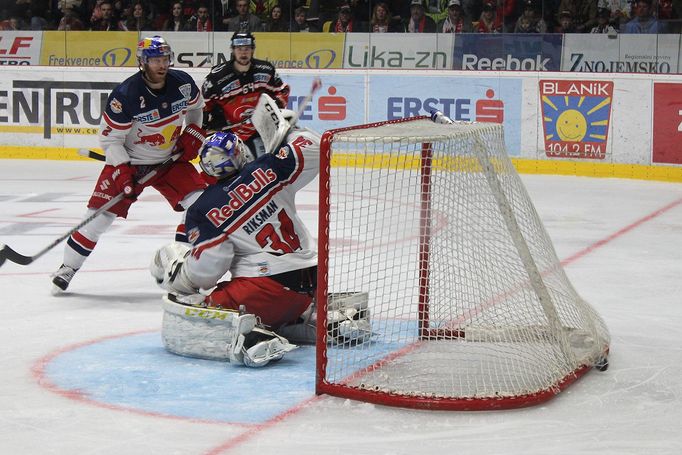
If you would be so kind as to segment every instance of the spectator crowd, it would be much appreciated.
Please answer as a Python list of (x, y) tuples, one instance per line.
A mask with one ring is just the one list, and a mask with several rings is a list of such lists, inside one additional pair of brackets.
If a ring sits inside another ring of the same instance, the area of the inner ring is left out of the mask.
[(682, 16), (682, 0), (386, 0), (382, 1), (366, 0), (336, 1), (332, 0), (117, 0), (4, 0), (0, 12), (0, 30), (183, 31), (315, 32), (426, 33), (679, 33)]

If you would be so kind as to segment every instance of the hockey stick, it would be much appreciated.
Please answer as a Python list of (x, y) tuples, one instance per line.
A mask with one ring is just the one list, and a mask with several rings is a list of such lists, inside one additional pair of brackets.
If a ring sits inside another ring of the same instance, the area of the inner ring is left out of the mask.
[[(26, 256), (19, 253), (7, 245), (4, 245), (0, 251), (0, 267), (8, 260), (20, 265), (26, 265), (30, 264), (46, 253), (101, 214), (118, 203), (125, 198), (125, 194), (121, 192), (73, 228), (46, 247), (34, 255), (30, 256)], [(162, 170), (174, 162), (182, 154), (177, 154), (171, 156), (154, 169), (142, 177), (137, 183), (137, 185), (143, 185), (148, 182)]]
[(77, 149), (77, 153), (82, 156), (100, 161), (106, 161), (106, 157), (102, 154), (95, 151), (83, 148)]
[(314, 95), (322, 86), (322, 82), (319, 77), (315, 77), (312, 84), (309, 92), (301, 103), (300, 103), (296, 112), (296, 116), (295, 121), (290, 123), (293, 127), (298, 121), (298, 120), (312, 99)]

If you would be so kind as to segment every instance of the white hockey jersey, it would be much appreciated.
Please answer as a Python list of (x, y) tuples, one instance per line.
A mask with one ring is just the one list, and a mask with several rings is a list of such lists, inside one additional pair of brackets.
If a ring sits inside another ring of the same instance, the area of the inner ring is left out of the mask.
[(288, 143), (272, 154), (263, 155), (243, 168), (236, 178), (228, 182), (219, 182), (207, 188), (201, 196), (187, 211), (185, 222), (187, 237), (194, 249), (183, 265), (183, 272), (197, 288), (210, 289), (228, 271), (235, 277), (252, 277), (269, 276), (317, 265), (317, 255), (311, 235), (297, 213), (295, 202), (295, 193), (313, 180), (319, 171), (319, 135), (305, 130), (294, 130), (287, 138)]

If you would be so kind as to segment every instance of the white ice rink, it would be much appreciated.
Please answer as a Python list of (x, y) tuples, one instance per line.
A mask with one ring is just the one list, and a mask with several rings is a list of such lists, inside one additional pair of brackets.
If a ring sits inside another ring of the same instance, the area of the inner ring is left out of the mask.
[[(171, 239), (178, 219), (158, 194), (148, 189), (131, 211), (128, 221), (116, 221), (63, 296), (51, 296), (49, 275), (61, 264), (62, 244), (28, 267), (7, 263), (0, 268), (1, 321), (0, 326), (0, 454), (141, 454), (294, 454), (438, 454), (469, 455), (598, 454), (679, 455), (682, 451), (682, 185), (630, 180), (553, 176), (522, 176), (575, 288), (604, 317), (612, 336), (610, 367), (605, 373), (594, 371), (542, 406), (510, 411), (482, 412), (431, 412), (389, 408), (314, 394), (313, 351), (307, 347), (271, 368), (256, 370), (175, 357), (163, 351), (159, 334), (162, 291), (152, 283), (147, 267), (153, 251)], [(0, 164), (0, 240), (23, 254), (33, 255), (79, 222), (100, 167), (98, 163), (2, 160)], [(317, 188), (312, 185), (299, 195), (305, 221), (314, 226)]]

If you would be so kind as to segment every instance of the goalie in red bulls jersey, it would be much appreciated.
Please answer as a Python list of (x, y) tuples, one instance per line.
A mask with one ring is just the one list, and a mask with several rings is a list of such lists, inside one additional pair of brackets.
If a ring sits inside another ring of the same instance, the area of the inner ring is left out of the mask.
[[(153, 187), (163, 195), (175, 211), (183, 211), (197, 198), (206, 185), (194, 165), (189, 162), (196, 157), (205, 135), (201, 127), (204, 102), (199, 89), (190, 75), (182, 71), (171, 69), (173, 53), (169, 44), (160, 35), (142, 39), (137, 46), (138, 72), (121, 83), (110, 94), (103, 112), (99, 130), (100, 145), (106, 156), (106, 164), (100, 174), (87, 205), (86, 218), (113, 198), (123, 193), (126, 197), (70, 236), (66, 244), (62, 266), (51, 276), (55, 293), (66, 290), (74, 276), (94, 249), (101, 235), (108, 230), (117, 216), (125, 219), (129, 209), (143, 189), (137, 182), (153, 169), (157, 173), (144, 184)], [(159, 164), (167, 161), (172, 154), (178, 157), (170, 166), (156, 169)]]
[[(205, 173), (219, 180), (208, 187), (186, 213), (185, 221), (188, 244), (176, 242), (158, 249), (149, 269), (158, 284), (170, 293), (164, 300), (163, 342), (169, 351), (182, 355), (228, 361), (249, 366), (261, 366), (281, 358), (294, 347), (289, 341), (308, 344), (316, 342), (315, 309), (313, 298), (316, 289), (317, 255), (311, 235), (298, 214), (295, 202), (296, 193), (312, 181), (319, 173), (320, 136), (313, 131), (292, 127), (297, 117), (287, 120), (272, 98), (263, 93), (252, 116), (254, 124), (263, 141), (267, 153), (254, 159), (255, 155), (238, 136), (231, 132), (218, 132), (207, 138), (200, 152), (200, 166)], [(338, 297), (327, 313), (328, 330), (332, 337), (359, 342), (371, 335), (366, 293), (346, 293)], [(228, 271), (231, 279), (220, 281)]]
[[(298, 215), (295, 203), (295, 193), (312, 181), (319, 172), (319, 135), (309, 130), (293, 129), (275, 150), (254, 160), (254, 153), (232, 132), (217, 132), (207, 138), (200, 152), (200, 166), (205, 173), (218, 179), (217, 183), (209, 186), (187, 211), (185, 218), (186, 233), (190, 244), (175, 243), (161, 248), (152, 261), (151, 272), (159, 284), (170, 293), (171, 301), (187, 301), (204, 307), (233, 311), (229, 317), (234, 336), (225, 347), (226, 361), (260, 367), (295, 347), (274, 331), (297, 320), (311, 305), (316, 285), (317, 255), (311, 235)], [(167, 320), (168, 311), (164, 317), (163, 343), (174, 353), (199, 357), (210, 357), (196, 341), (190, 349), (177, 339), (191, 331), (184, 327), (181, 335), (175, 324)], [(229, 281), (219, 281), (228, 271), (232, 275)], [(207, 339), (206, 333), (196, 334), (196, 338)], [(216, 287), (206, 296), (198, 293)], [(257, 317), (262, 325), (252, 323)]]

